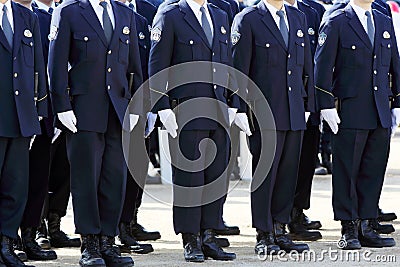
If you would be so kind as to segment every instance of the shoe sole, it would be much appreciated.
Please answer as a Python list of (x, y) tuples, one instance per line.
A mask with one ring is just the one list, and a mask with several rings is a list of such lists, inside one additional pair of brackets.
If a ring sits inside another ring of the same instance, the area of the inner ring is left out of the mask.
[(232, 261), (236, 259), (236, 257), (234, 258), (228, 258), (230, 259), (226, 258), (219, 258), (209, 257), (205, 257), (205, 260), (207, 260), (211, 258), (212, 259), (218, 261)]
[(306, 238), (305, 238), (301, 236), (299, 236), (295, 234), (289, 234), (289, 236), (293, 239), (291, 240), (300, 241), (316, 241), (322, 239), (322, 236), (317, 236)]

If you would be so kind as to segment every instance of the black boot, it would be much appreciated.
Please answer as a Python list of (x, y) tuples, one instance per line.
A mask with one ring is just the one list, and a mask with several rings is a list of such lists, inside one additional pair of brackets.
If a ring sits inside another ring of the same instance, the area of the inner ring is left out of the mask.
[(342, 220), (341, 223), (342, 227), (341, 231), (342, 235), (341, 239), (338, 242), (338, 247), (345, 250), (350, 250), (361, 249), (361, 245), (358, 236), (357, 222), (356, 221), (346, 220)]
[(380, 224), (378, 220), (376, 219), (372, 219), (374, 220), (370, 220), (370, 224), (373, 229), (374, 230), (379, 234), (389, 234), (395, 232), (395, 230), (392, 224)]
[(291, 217), (291, 221), (288, 226), (288, 228), (290, 232), (290, 237), (294, 240), (311, 241), (315, 241), (323, 238), (319, 231), (310, 231), (304, 226), (303, 221), (303, 210), (294, 207), (292, 210)]
[(44, 219), (41, 219), (41, 223), (38, 229), (37, 230), (36, 237), (36, 241), (42, 249), (49, 249), (52, 247), (48, 238), (47, 227), (46, 223)]
[(227, 261), (236, 259), (236, 255), (237, 254), (233, 253), (224, 252), (222, 248), (218, 246), (215, 240), (215, 233), (213, 230), (209, 229), (203, 232), (202, 239), (202, 247), (205, 259), (210, 258), (217, 260)]
[(131, 234), (130, 224), (128, 223), (121, 222), (119, 225), (119, 235), (118, 237), (122, 245), (120, 248), (121, 252), (129, 253), (132, 252), (140, 254), (147, 254), (154, 251), (154, 250), (151, 244), (142, 244), (138, 243), (134, 237)]
[(23, 250), (22, 243), (20, 236), (17, 236), (17, 239), (13, 240), (13, 244), (14, 252), (22, 262), (24, 262), (28, 261), (28, 258), (26, 254)]
[(396, 244), (394, 239), (392, 238), (384, 238), (382, 237), (372, 229), (371, 225), (369, 220), (361, 220), (359, 224), (359, 240), (361, 244), (361, 246), (366, 247), (374, 247), (378, 248), (385, 247), (392, 247)]
[(378, 209), (378, 220), (381, 221), (392, 221), (397, 219), (397, 215), (393, 212), (387, 213), (383, 212), (383, 210), (379, 208)]
[(12, 239), (8, 237), (3, 235), (4, 236), (0, 236), (1, 240), (0, 249), (0, 257), (6, 266), (11, 267), (15, 267), (26, 266), (18, 257), (14, 252), (13, 243), (14, 243)]
[(129, 267), (134, 266), (134, 262), (132, 258), (130, 257), (120, 256), (116, 251), (114, 248), (114, 242), (115, 238), (111, 236), (100, 236), (100, 251), (103, 258), (105, 262), (107, 267)]
[(35, 239), (36, 235), (36, 228), (25, 228), (21, 227), (21, 234), (23, 249), (27, 256), (29, 260), (41, 260), (39, 261), (53, 260), (57, 259), (57, 256), (55, 252), (51, 250), (45, 250), (41, 248), (38, 244)]
[(220, 248), (225, 248), (230, 246), (230, 243), (228, 239), (226, 238), (216, 237), (215, 239), (218, 246), (222, 247)]
[(106, 264), (101, 255), (100, 250), (99, 239), (97, 235), (82, 235), (82, 241), (81, 254), (82, 252), (81, 258), (79, 262), (79, 265), (83, 267), (106, 267)]
[(302, 222), (304, 226), (305, 226), (307, 230), (317, 230), (321, 228), (322, 226), (321, 222), (319, 221), (312, 221), (302, 212), (301, 216), (302, 218)]
[(261, 256), (267, 255), (265, 254), (270, 255), (277, 254), (280, 249), (280, 247), (276, 245), (274, 241), (273, 234), (268, 232), (260, 231), (262, 230), (257, 230), (257, 242), (255, 248), (255, 253), (258, 255), (263, 255)]
[(182, 233), (182, 237), (184, 250), (184, 257), (187, 262), (204, 262), (205, 258), (201, 248), (201, 244), (199, 235), (197, 234), (186, 233)]
[(137, 222), (137, 217), (138, 209), (136, 209), (134, 214), (134, 218), (131, 223), (131, 235), (135, 237), (137, 239), (135, 240), (141, 241), (156, 240), (161, 238), (160, 232), (156, 231), (148, 231), (141, 225)]
[(219, 230), (214, 230), (217, 235), (240, 235), (240, 230), (238, 226), (228, 226), (224, 221), (224, 228)]
[(289, 253), (289, 252), (293, 250), (298, 252), (300, 253), (309, 249), (308, 245), (306, 244), (299, 243), (299, 244), (294, 243), (291, 239), (287, 234), (286, 229), (286, 225), (282, 223), (275, 221), (274, 222), (274, 236), (275, 244), (279, 246), (280, 248), (281, 249)]
[(79, 238), (69, 238), (60, 228), (61, 222), (61, 218), (58, 214), (54, 213), (49, 213), (48, 218), (48, 231), (50, 239), (51, 245), (52, 246), (57, 248), (70, 247), (79, 247), (81, 246), (81, 242)]

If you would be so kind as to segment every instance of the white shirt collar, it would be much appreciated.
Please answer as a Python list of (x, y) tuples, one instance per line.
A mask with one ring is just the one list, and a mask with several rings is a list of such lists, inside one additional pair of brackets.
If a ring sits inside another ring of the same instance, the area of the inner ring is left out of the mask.
[[(11, 0), (8, 0), (5, 4), (1, 3), (0, 4), (0, 14), (4, 15), (3, 14), (3, 6), (5, 5), (7, 8), (7, 17), (10, 23), (12, 30), (14, 31), (13, 15), (12, 8)], [(2, 16), (0, 16), (0, 26), (2, 26), (1, 24)]]
[(293, 5), (292, 5), (288, 2), (285, 0), (285, 3), (290, 6), (295, 7), (297, 10), (298, 8), (298, 1), (296, 0), (295, 1)]
[[(199, 12), (200, 12), (200, 9), (202, 6), (198, 4), (198, 3), (193, 0), (186, 0), (186, 1), (189, 6), (193, 11), (194, 13)], [(205, 0), (205, 1), (203, 5), (205, 8), (206, 12), (208, 12), (207, 4), (208, 4), (207, 0)]]
[[(263, 1), (267, 8), (273, 16), (277, 16), (276, 13), (278, 11), (280, 11), (272, 5), (270, 4), (265, 0), (263, 0)], [(285, 5), (284, 3), (283, 6), (281, 10), (284, 12), (286, 18), (286, 14)]]
[(42, 9), (47, 11), (50, 9), (48, 8), (53, 8), (53, 9), (55, 8), (55, 4), (53, 0), (52, 3), (50, 7), (48, 6), (45, 4), (39, 1), (34, 1), (37, 5), (39, 9)]
[(354, 3), (354, 0), (351, 0), (350, 3), (351, 6), (359, 18), (361, 18), (366, 17), (365, 12), (368, 11), (371, 13), (371, 17), (372, 15), (372, 10), (371, 6), (369, 10), (366, 10), (362, 8)]

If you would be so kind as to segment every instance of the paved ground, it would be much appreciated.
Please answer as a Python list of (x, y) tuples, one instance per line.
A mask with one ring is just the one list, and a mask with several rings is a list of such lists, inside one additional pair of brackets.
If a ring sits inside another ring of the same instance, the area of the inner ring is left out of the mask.
[[(207, 261), (201, 266), (265, 266), (269, 265), (278, 266), (293, 266), (297, 264), (317, 266), (334, 266), (345, 263), (349, 266), (399, 266), (400, 258), (400, 236), (398, 232), (392, 235), (396, 239), (397, 247), (387, 249), (363, 249), (358, 253), (359, 261), (356, 255), (349, 255), (337, 249), (336, 243), (340, 235), (340, 223), (332, 220), (333, 216), (331, 205), (331, 176), (317, 176), (314, 181), (311, 208), (307, 213), (311, 219), (320, 219), (324, 227), (321, 231), (324, 238), (320, 241), (309, 243), (311, 250), (316, 254), (311, 256), (311, 261), (306, 254), (304, 261), (299, 255), (282, 255), (280, 258), (276, 257), (262, 261), (254, 255), (255, 231), (251, 227), (251, 220), (248, 189), (249, 183), (242, 180), (229, 195), (225, 209), (225, 220), (230, 224), (240, 225), (241, 235), (230, 237), (231, 245), (228, 251), (237, 252), (237, 260), (230, 262)], [(148, 228), (160, 230), (163, 239), (152, 243), (156, 251), (148, 255), (132, 255), (135, 261), (135, 266), (194, 266), (195, 264), (185, 263), (183, 259), (183, 253), (180, 237), (174, 234), (172, 226), (172, 215), (170, 206), (156, 201), (146, 194), (139, 216), (139, 221)], [(391, 155), (380, 206), (386, 210), (395, 212), (400, 216), (400, 208), (398, 204), (400, 200), (400, 137), (398, 136), (392, 142)], [(66, 266), (77, 265), (79, 258), (79, 249), (57, 249), (59, 260), (52, 262), (31, 262), (37, 266)], [(165, 196), (171, 193), (164, 185), (149, 185), (146, 189), (152, 196)], [(73, 233), (73, 227), (72, 210), (70, 209), (67, 216), (63, 221), (62, 227), (69, 233)], [(400, 220), (394, 222), (395, 228), (400, 229)]]

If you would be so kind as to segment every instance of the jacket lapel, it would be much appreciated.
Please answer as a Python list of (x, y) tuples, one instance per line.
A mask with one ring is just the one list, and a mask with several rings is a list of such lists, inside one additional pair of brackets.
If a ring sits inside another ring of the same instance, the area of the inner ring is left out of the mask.
[(107, 47), (109, 46), (105, 36), (104, 31), (99, 21), (95, 12), (92, 7), (88, 1), (89, 0), (80, 0), (80, 5), (83, 9), (81, 12), (81, 14), (84, 18), (91, 26), (95, 31), (100, 38), (104, 45)]
[(0, 27), (0, 42), (4, 47), (8, 52), (9, 50), (10, 55), (12, 52), (11, 47), (9, 45), (4, 33), (2, 29)]
[[(288, 50), (289, 50), (293, 47), (291, 46), (295, 46), (295, 42), (297, 34), (298, 28), (298, 24), (296, 24), (294, 20), (295, 16), (292, 16), (291, 14), (292, 10), (289, 8), (285, 8), (287, 15), (289, 27), (289, 33)], [(305, 34), (307, 33), (303, 33), (303, 35)]]
[(347, 5), (345, 9), (346, 15), (350, 20), (349, 19), (349, 24), (353, 29), (354, 31), (368, 48), (371, 49), (372, 49), (372, 45), (368, 36), (358, 17), (350, 5)]
[[(18, 51), (20, 47), (21, 43), (22, 34), (27, 27), (25, 25), (23, 17), (15, 3), (11, 3), (14, 5), (12, 7), (13, 11), (14, 27), (13, 46), (13, 55), (17, 55)], [(34, 29), (28, 29), (32, 31)]]
[[(120, 16), (117, 14), (118, 10), (118, 8), (114, 2), (115, 1), (111, 0), (111, 2), (113, 9), (115, 22), (114, 31), (110, 44), (110, 48), (114, 47), (118, 42), (120, 35), (120, 30), (122, 33), (121, 20), (122, 16)], [(130, 25), (126, 25), (124, 26), (128, 26)], [(132, 30), (131, 28), (130, 30)]]
[(185, 0), (180, 0), (179, 3), (180, 11), (184, 13), (184, 18), (185, 20), (190, 26), (202, 39), (205, 44), (211, 49), (207, 38), (205, 34), (203, 29), (195, 16), (195, 15)]
[[(381, 26), (385, 24), (380, 21), (379, 22), (380, 16), (381, 15), (376, 13), (379, 13), (375, 10), (372, 10), (374, 21), (375, 32), (374, 41), (374, 49), (379, 47), (381, 45), (376, 42), (383, 36), (384, 29)], [(392, 38), (394, 37), (389, 37)], [(380, 35), (381, 34), (383, 35)]]
[(271, 14), (267, 8), (266, 7), (263, 1), (261, 1), (258, 5), (258, 9), (260, 14), (262, 15), (261, 19), (262, 21), (268, 28), (285, 51), (287, 48), (282, 36), (282, 35)]

